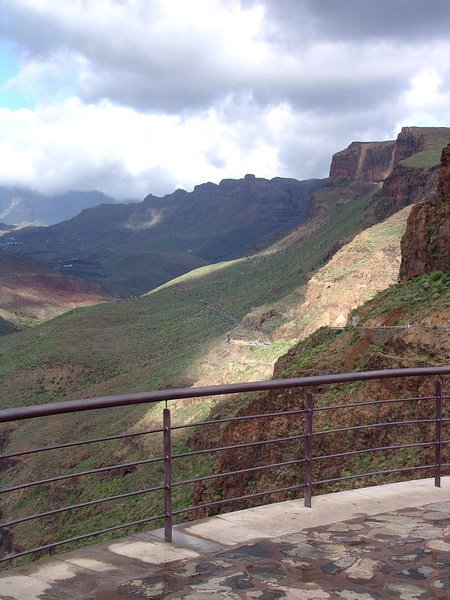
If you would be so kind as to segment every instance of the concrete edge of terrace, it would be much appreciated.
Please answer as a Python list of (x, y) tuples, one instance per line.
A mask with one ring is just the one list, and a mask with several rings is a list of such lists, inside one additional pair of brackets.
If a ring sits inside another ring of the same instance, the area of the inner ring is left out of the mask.
[(92, 546), (3, 572), (0, 576), (0, 598), (39, 600), (45, 592), (45, 598), (55, 598), (59, 600), (83, 598), (82, 592), (75, 591), (75, 580), (77, 590), (81, 589), (79, 583), (96, 577), (112, 583), (128, 578), (144, 576), (154, 567), (167, 563), (213, 553), (228, 547), (264, 539), (270, 539), (312, 528), (352, 519), (437, 503), (450, 501), (450, 476), (442, 477), (441, 488), (435, 487), (433, 478), (388, 484), (326, 494), (313, 497), (312, 508), (304, 508), (302, 499), (261, 506), (229, 513), (174, 526), (173, 544), (166, 544), (162, 541), (163, 530), (155, 530)]

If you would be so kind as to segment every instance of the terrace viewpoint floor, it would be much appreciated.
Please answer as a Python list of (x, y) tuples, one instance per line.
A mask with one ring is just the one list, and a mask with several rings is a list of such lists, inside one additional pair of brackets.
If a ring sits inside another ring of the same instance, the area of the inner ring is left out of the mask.
[(450, 596), (450, 477), (444, 477), (441, 488), (435, 488), (431, 479), (391, 484), (313, 497), (313, 508), (307, 509), (297, 500), (235, 512), (177, 526), (174, 531), (174, 544), (164, 544), (161, 540), (162, 532), (158, 530), (105, 543), (5, 572), (0, 575), (0, 600), (126, 600), (157, 598), (192, 600), (252, 600), (342, 599), (351, 600), (392, 599), (408, 600), (433, 598), (449, 600)]

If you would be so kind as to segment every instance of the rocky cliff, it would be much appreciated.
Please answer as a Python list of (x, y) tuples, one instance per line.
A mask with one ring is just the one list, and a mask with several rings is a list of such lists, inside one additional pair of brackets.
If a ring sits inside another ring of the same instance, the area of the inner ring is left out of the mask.
[(330, 178), (346, 177), (361, 182), (382, 182), (392, 170), (396, 144), (395, 140), (386, 142), (352, 142), (347, 149), (333, 155), (330, 170)]
[(414, 206), (408, 219), (407, 228), (402, 240), (402, 259), (400, 271), (400, 279), (403, 280), (434, 271), (444, 271), (450, 269), (450, 144), (443, 149), (441, 159), (441, 165), (438, 172), (438, 181), (436, 193), (427, 201)]
[(438, 179), (438, 166), (429, 169), (417, 168), (406, 166), (402, 164), (398, 164), (390, 175), (386, 179), (381, 189), (375, 194), (368, 219), (368, 223), (379, 222), (405, 207), (414, 204), (425, 201), (433, 196), (436, 191)]
[(333, 155), (330, 170), (330, 179), (345, 177), (356, 181), (377, 183), (385, 181), (399, 163), (417, 155), (421, 155), (409, 165), (421, 168), (427, 168), (437, 165), (436, 152), (441, 150), (450, 140), (450, 128), (437, 128), (403, 127), (396, 140), (391, 140), (383, 142), (353, 142), (345, 149)]
[(381, 221), (408, 205), (428, 201), (434, 197), (437, 188), (441, 149), (450, 142), (450, 128), (428, 128), (404, 127), (400, 133), (395, 143), (392, 171), (386, 177), (379, 191), (374, 195), (366, 222), (367, 226)]

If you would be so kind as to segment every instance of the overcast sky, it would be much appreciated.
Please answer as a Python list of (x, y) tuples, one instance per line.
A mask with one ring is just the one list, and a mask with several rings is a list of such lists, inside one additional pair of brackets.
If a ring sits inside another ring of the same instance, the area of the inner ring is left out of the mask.
[(331, 155), (354, 141), (393, 139), (403, 125), (450, 126), (450, 0), (0, 0), (1, 39), (0, 48), (0, 185), (28, 186), (44, 193), (97, 189), (118, 198), (142, 198), (150, 192), (160, 196), (180, 187), (191, 191), (194, 184), (253, 173), (261, 177), (287, 176), (302, 179), (327, 176)]

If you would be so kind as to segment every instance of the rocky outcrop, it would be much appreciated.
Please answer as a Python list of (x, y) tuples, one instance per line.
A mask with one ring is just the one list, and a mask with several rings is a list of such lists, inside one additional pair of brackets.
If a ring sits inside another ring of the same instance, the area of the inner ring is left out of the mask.
[(330, 178), (335, 178), (346, 177), (361, 182), (378, 182), (383, 181), (392, 170), (396, 141), (388, 141), (386, 142), (352, 142), (348, 148), (333, 155), (330, 170)]
[(370, 219), (369, 223), (379, 222), (405, 207), (416, 203), (425, 201), (433, 196), (436, 191), (438, 180), (438, 167), (433, 167), (429, 169), (414, 168), (398, 164), (384, 182), (383, 186), (375, 195), (373, 199)]
[(402, 240), (402, 261), (400, 271), (400, 279), (405, 280), (416, 276), (435, 271), (444, 271), (450, 269), (450, 144), (442, 150), (441, 165), (438, 173), (439, 179), (435, 195), (427, 201), (414, 207), (409, 217), (405, 234)]
[(411, 207), (406, 207), (385, 221), (366, 229), (334, 254), (327, 264), (314, 274), (308, 282), (304, 303), (292, 311), (293, 323), (281, 326), (274, 335), (275, 339), (290, 337), (303, 339), (323, 326), (341, 327), (346, 325), (349, 312), (372, 297), (379, 291), (397, 282), (400, 263), (400, 241), (406, 228), (406, 223)]
[(426, 128), (410, 127), (403, 127), (400, 133), (399, 133), (395, 142), (394, 155), (394, 166), (399, 162), (425, 149), (427, 143)]
[(408, 205), (426, 201), (433, 197), (436, 192), (438, 180), (439, 158), (441, 150), (450, 140), (450, 128), (435, 128), (403, 127), (395, 141), (379, 142), (354, 142), (346, 149), (334, 155), (331, 163), (330, 174), (331, 181), (344, 178), (356, 181), (376, 184), (380, 185), (380, 190), (375, 194), (367, 215), (366, 226), (372, 225), (385, 219)]

